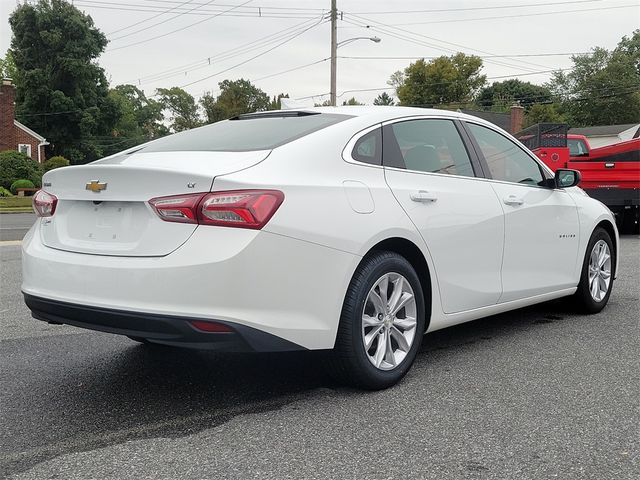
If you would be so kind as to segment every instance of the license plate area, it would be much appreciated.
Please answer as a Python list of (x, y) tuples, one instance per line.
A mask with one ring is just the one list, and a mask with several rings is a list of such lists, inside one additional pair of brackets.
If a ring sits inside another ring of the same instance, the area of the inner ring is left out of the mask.
[(148, 208), (141, 202), (125, 202), (105, 201), (101, 202), (83, 201), (73, 201), (67, 210), (65, 231), (70, 239), (101, 243), (127, 244), (138, 240), (146, 229), (149, 218)]

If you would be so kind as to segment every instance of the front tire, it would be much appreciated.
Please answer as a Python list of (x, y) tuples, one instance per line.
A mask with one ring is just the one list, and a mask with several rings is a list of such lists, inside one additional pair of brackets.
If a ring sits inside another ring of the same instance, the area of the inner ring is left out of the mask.
[(608, 302), (612, 290), (616, 255), (611, 238), (607, 231), (602, 228), (598, 227), (593, 233), (587, 247), (583, 264), (580, 282), (577, 290), (573, 297), (574, 303), (579, 311), (592, 314), (600, 312)]
[(341, 381), (357, 387), (374, 390), (388, 388), (402, 379), (413, 363), (421, 344), (425, 328), (425, 303), (421, 283), (415, 271), (409, 262), (397, 253), (384, 251), (375, 253), (365, 258), (353, 276), (345, 297), (335, 347), (331, 353), (330, 362), (331, 373)]

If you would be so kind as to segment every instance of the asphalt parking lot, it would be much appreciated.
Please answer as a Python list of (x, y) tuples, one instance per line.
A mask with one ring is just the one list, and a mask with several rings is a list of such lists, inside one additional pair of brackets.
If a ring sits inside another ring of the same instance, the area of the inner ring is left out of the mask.
[(488, 318), (428, 335), (412, 370), (400, 385), (382, 392), (362, 392), (340, 387), (326, 377), (315, 355), (295, 354), (261, 355), (227, 355), (139, 345), (125, 338), (32, 320), (20, 296), (20, 245), (0, 243), (0, 432), (0, 477), (23, 479), (64, 478), (239, 478), (283, 478), (570, 479), (635, 479), (640, 477), (640, 237), (627, 235), (622, 241), (621, 267), (608, 308), (596, 316), (578, 316), (556, 302)]

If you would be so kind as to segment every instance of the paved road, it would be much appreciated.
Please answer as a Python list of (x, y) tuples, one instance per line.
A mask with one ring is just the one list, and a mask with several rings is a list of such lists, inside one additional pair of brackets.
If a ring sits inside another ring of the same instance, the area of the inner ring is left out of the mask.
[(341, 388), (326, 378), (313, 355), (223, 355), (137, 345), (125, 338), (33, 321), (19, 298), (19, 246), (1, 246), (0, 384), (0, 477), (24, 479), (253, 478), (297, 478), (562, 479), (640, 479), (640, 350), (638, 315), (640, 304), (640, 238), (625, 237), (621, 269), (609, 307), (597, 316), (578, 316), (553, 303), (498, 316), (428, 335), (412, 371), (400, 385), (383, 392), (367, 393)]
[(0, 214), (0, 241), (4, 241), (21, 240), (36, 220), (35, 214), (31, 213), (16, 213), (12, 214)]

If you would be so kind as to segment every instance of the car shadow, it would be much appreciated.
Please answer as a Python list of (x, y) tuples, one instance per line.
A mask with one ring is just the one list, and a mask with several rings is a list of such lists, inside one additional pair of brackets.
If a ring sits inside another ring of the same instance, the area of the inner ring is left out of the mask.
[[(16, 473), (35, 464), (66, 453), (91, 450), (131, 440), (160, 437), (179, 437), (217, 426), (238, 415), (279, 409), (306, 396), (319, 395), (317, 389), (329, 389), (335, 395), (352, 395), (361, 393), (335, 383), (324, 371), (323, 352), (297, 352), (266, 354), (229, 354), (138, 344), (123, 337), (91, 332), (75, 335), (64, 335), (39, 339), (43, 344), (22, 368), (32, 373), (22, 380), (3, 415), (8, 417), (6, 436), (15, 443), (10, 450), (23, 453), (0, 458), (2, 470)], [(481, 341), (492, 338), (504, 341), (522, 331), (564, 318), (557, 305), (544, 304), (438, 331), (426, 336), (416, 362), (440, 369), (448, 356), (456, 356), (456, 347), (485, 348)], [(20, 414), (26, 408), (40, 419), (36, 423), (24, 421)], [(19, 404), (21, 395), (31, 395), (27, 405)], [(405, 382), (420, 382), (419, 377), (411, 376)], [(445, 358), (432, 352), (448, 350)]]

